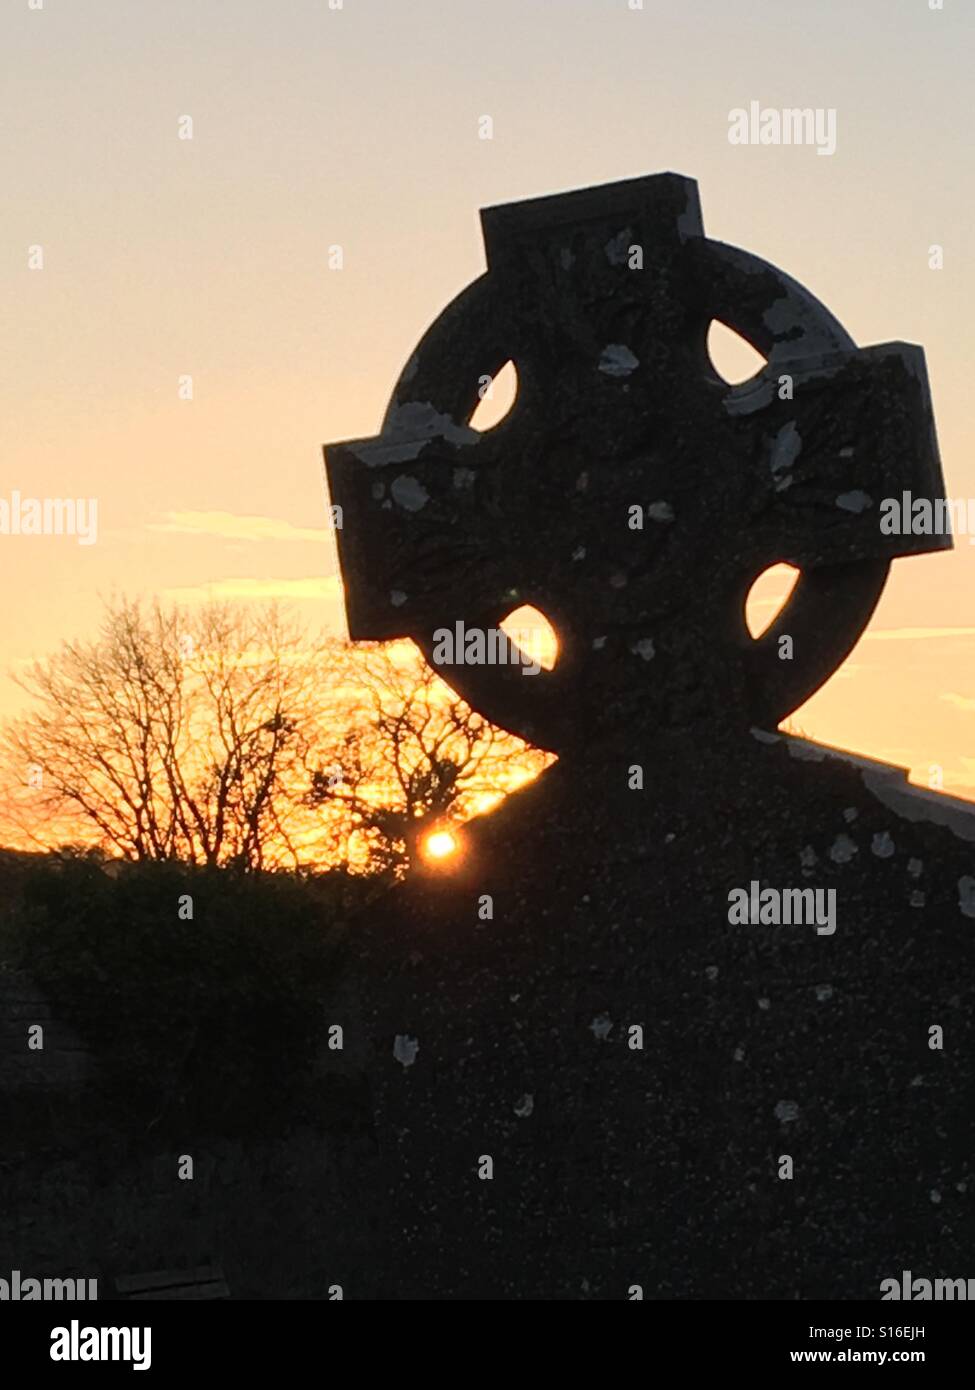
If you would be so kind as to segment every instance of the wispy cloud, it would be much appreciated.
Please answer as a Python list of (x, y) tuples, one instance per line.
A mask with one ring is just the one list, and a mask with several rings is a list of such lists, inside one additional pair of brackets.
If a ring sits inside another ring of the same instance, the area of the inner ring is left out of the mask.
[(786, 592), (776, 597), (769, 597), (748, 599), (748, 609), (757, 608), (765, 609), (770, 608), (780, 608), (788, 597), (788, 592)]
[(966, 710), (975, 710), (975, 698), (969, 698), (955, 692), (945, 692), (939, 695), (939, 699), (952, 705), (959, 709)]
[(250, 514), (238, 514), (222, 511), (171, 511), (164, 514), (163, 522), (151, 523), (147, 529), (162, 532), (217, 537), (229, 540), (258, 541), (323, 541), (332, 534), (328, 528), (302, 528), (282, 519)]
[(867, 641), (896, 640), (925, 640), (958, 638), (975, 635), (975, 627), (905, 627), (879, 630), (866, 633), (863, 640)]
[(293, 600), (315, 600), (341, 605), (343, 596), (341, 584), (337, 576), (312, 576), (314, 577), (269, 579), (249, 577), (224, 578), (196, 586), (168, 588), (165, 592), (167, 598), (177, 603), (193, 603), (214, 600), (268, 600), (272, 599)]

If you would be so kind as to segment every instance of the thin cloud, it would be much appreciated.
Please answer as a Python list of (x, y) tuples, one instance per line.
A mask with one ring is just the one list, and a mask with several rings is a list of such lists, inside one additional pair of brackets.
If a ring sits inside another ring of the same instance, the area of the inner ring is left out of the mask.
[(312, 600), (340, 604), (342, 600), (342, 589), (338, 576), (315, 576), (295, 579), (268, 579), (248, 577), (226, 578), (191, 587), (178, 587), (165, 590), (166, 597), (177, 603), (192, 603), (213, 600), (236, 599), (261, 601), (271, 599), (294, 600)]
[(248, 541), (324, 541), (332, 535), (328, 528), (302, 528), (282, 519), (252, 514), (238, 514), (222, 511), (171, 511), (164, 514), (165, 521), (150, 524), (147, 529), (160, 532), (217, 537), (229, 540)]
[(975, 710), (975, 698), (969, 698), (954, 692), (944, 692), (939, 697), (939, 699), (952, 705), (959, 709), (966, 710)]
[(867, 641), (896, 640), (921, 640), (957, 638), (975, 635), (975, 627), (906, 627), (902, 628), (884, 629), (866, 633), (863, 640)]
[(748, 608), (777, 608), (781, 607), (790, 594), (784, 593), (777, 597), (771, 597), (748, 599)]

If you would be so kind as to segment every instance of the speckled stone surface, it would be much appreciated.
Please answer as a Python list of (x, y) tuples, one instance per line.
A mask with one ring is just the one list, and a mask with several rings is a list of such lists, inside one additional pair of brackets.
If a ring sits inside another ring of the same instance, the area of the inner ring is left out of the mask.
[[(420, 873), (354, 927), (359, 1022), (349, 1029), (365, 1057), (370, 1133), (349, 1199), (363, 1230), (346, 1251), (352, 1297), (550, 1299), (649, 1297), (877, 1298), (883, 1277), (973, 1273), (972, 981), (975, 858), (967, 809), (907, 792), (894, 773), (834, 760), (766, 733), (832, 675), (865, 629), (894, 558), (951, 546), (950, 537), (883, 534), (879, 503), (906, 490), (933, 501), (945, 496), (922, 350), (896, 343), (861, 349), (814, 296), (763, 260), (705, 237), (694, 181), (667, 174), (487, 210), (481, 215), (489, 268), (440, 315), (405, 366), (379, 436), (326, 449), (352, 639), (413, 638), (431, 661), (438, 628), (492, 629), (522, 603), (541, 609), (560, 637), (556, 668), (528, 680), (517, 666), (441, 664), (448, 682), (487, 717), (560, 756), (537, 783), (467, 830), (463, 855), (447, 874)], [(835, 892), (835, 929), (729, 921), (729, 893), (757, 886)], [(745, 597), (756, 576), (780, 560), (800, 568), (798, 583), (768, 631), (752, 640), (744, 620)], [(705, 345), (711, 321), (726, 323), (766, 357), (766, 368), (736, 387), (716, 375)], [(469, 427), (479, 384), (513, 360), (519, 391), (509, 415), (483, 434)]]
[[(622, 762), (569, 771), (559, 764), (494, 816), (471, 824), (462, 862), (451, 875), (419, 877), (358, 926), (359, 985), (371, 1100), (372, 1149), (362, 1156), (350, 1201), (369, 1213), (370, 1245), (361, 1247), (353, 1287), (364, 1298), (622, 1299), (638, 1283), (647, 1298), (878, 1298), (880, 1281), (908, 1268), (923, 1276), (965, 1276), (975, 1257), (975, 1130), (973, 972), (975, 847), (940, 825), (906, 820), (879, 800), (856, 765), (792, 757), (783, 742), (704, 752), (689, 739), (658, 746), (646, 791), (627, 790)], [(727, 893), (755, 879), (765, 886), (836, 889), (836, 932), (821, 936), (813, 926), (730, 925)], [(493, 898), (493, 921), (478, 917), (483, 894)], [(943, 1028), (943, 1049), (928, 1047), (932, 1024)], [(781, 1156), (792, 1156), (794, 1177), (779, 1178)], [(483, 1155), (493, 1158), (493, 1178), (477, 1176)], [(643, 1050), (630, 1047), (632, 1025), (643, 1028)]]
[[(622, 719), (645, 734), (700, 716), (772, 727), (807, 698), (848, 654), (872, 614), (893, 557), (950, 547), (950, 536), (882, 533), (879, 503), (906, 490), (933, 501), (945, 495), (922, 349), (899, 342), (860, 349), (820, 301), (768, 262), (704, 236), (696, 183), (677, 174), (663, 174), (485, 210), (482, 219), (489, 269), (440, 314), (400, 374), (380, 436), (326, 447), (329, 492), (343, 514), (337, 534), (352, 639), (413, 638), (431, 661), (439, 629), (492, 629), (522, 603), (537, 606), (559, 631), (559, 661), (553, 671), (527, 681), (517, 667), (439, 663), (453, 687), (496, 723), (559, 752), (583, 749)], [(745, 595), (760, 572), (782, 560), (803, 571), (787, 603), (767, 633), (752, 641), (744, 622)], [(728, 324), (768, 359), (764, 370), (735, 387), (718, 377), (707, 354), (707, 332), (714, 320)], [(469, 428), (479, 390), (511, 359), (519, 387), (513, 409), (491, 430)], [(792, 638), (794, 658), (779, 660), (780, 635)]]

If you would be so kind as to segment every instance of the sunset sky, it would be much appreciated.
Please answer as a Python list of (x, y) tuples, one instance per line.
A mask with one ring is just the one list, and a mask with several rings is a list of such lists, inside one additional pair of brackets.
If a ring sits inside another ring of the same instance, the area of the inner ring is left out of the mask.
[[(0, 668), (6, 673), (96, 626), (102, 596), (120, 592), (197, 602), (208, 597), (291, 599), (310, 625), (343, 629), (341, 594), (325, 512), (321, 443), (376, 433), (393, 383), (421, 333), (449, 300), (485, 267), (477, 214), (481, 206), (669, 169), (698, 179), (707, 233), (773, 261), (819, 296), (861, 345), (903, 339), (925, 347), (948, 493), (975, 496), (972, 315), (975, 274), (966, 239), (975, 220), (970, 101), (975, 8), (959, 0), (932, 11), (927, 0), (646, 0), (642, 11), (615, 0), (353, 0), (334, 10), (325, 0), (45, 0), (41, 10), (8, 0), (0, 13), (2, 368), (0, 379), (0, 495), (98, 498), (98, 543), (83, 547), (70, 537), (0, 536)], [(943, 767), (944, 789), (975, 797), (975, 548), (963, 534), (950, 554), (898, 561), (871, 627), (843, 669), (792, 720), (806, 735), (908, 766), (926, 784), (930, 765)], [(764, 106), (836, 108), (837, 150), (730, 145), (728, 112), (755, 99)], [(0, 687), (0, 714), (16, 708), (19, 693), (6, 674)], [(944, 246), (944, 270), (929, 269), (930, 245)], [(343, 246), (344, 269), (329, 270), (329, 246)], [(478, 139), (479, 117), (493, 117), (494, 139)], [(43, 247), (43, 269), (29, 269), (29, 247)], [(179, 399), (180, 378), (190, 375), (194, 399)], [(192, 117), (193, 139), (178, 139), (182, 117)]]

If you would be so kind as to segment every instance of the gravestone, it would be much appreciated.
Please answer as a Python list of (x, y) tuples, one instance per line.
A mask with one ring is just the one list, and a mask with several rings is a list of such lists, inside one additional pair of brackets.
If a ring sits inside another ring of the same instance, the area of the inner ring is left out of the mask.
[[(395, 1298), (878, 1297), (881, 1281), (902, 1272), (965, 1277), (973, 1230), (972, 989), (975, 821), (966, 804), (912, 790), (900, 771), (775, 733), (777, 725), (832, 675), (865, 630), (894, 559), (951, 546), (950, 537), (884, 534), (879, 502), (906, 492), (936, 503), (944, 491), (922, 349), (901, 342), (860, 349), (812, 294), (765, 261), (704, 237), (694, 181), (668, 173), (483, 211), (488, 270), (439, 315), (400, 375), (379, 437), (329, 446), (326, 455), (352, 639), (412, 638), (433, 662), (439, 630), (491, 631), (523, 603), (541, 609), (559, 634), (556, 666), (527, 679), (518, 664), (437, 663), (447, 682), (490, 720), (559, 756), (539, 780), (469, 827), (449, 872), (420, 872), (358, 926), (359, 1024), (370, 1086), (373, 1145), (349, 1200), (368, 1214), (347, 1296)], [(729, 899), (773, 889), (835, 893), (834, 926), (732, 920)], [(775, 623), (756, 641), (745, 626), (745, 599), (757, 575), (783, 561), (801, 574)], [(734, 329), (767, 359), (752, 380), (730, 387), (710, 365), (706, 336), (713, 320)], [(488, 432), (470, 427), (480, 385), (513, 361), (519, 390), (511, 412)]]

